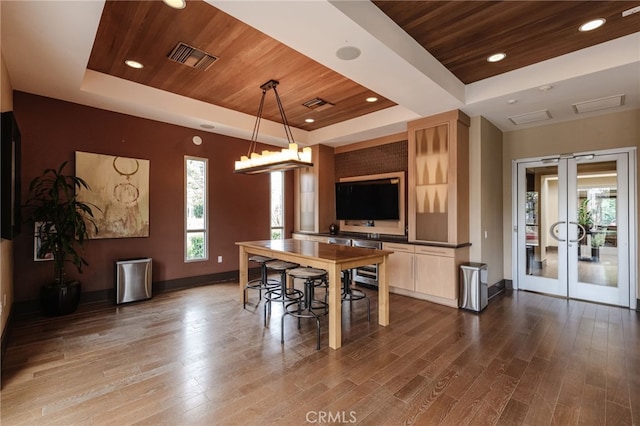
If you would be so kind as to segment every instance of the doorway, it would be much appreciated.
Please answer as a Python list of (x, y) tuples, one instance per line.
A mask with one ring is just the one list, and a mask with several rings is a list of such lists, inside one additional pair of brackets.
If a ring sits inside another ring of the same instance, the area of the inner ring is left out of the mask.
[(631, 259), (635, 259), (635, 241), (629, 241), (630, 235), (635, 235), (631, 212), (635, 202), (635, 185), (630, 181), (632, 156), (630, 152), (592, 153), (522, 161), (516, 161), (516, 258), (517, 280), (515, 288), (570, 298), (629, 307), (631, 302)]

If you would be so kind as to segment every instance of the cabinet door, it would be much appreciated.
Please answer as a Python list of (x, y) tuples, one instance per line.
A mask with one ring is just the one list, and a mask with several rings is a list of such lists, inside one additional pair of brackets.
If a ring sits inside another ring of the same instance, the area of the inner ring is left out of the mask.
[(457, 110), (417, 120), (408, 123), (408, 178), (409, 184), (408, 217), (409, 241), (443, 243), (454, 245), (468, 243), (469, 225), (469, 172), (468, 135), (469, 117)]
[(296, 211), (296, 230), (306, 232), (317, 232), (315, 227), (316, 207), (316, 181), (313, 168), (308, 168), (296, 169), (297, 202)]
[(452, 300), (457, 299), (457, 275), (454, 254), (452, 249), (441, 248), (416, 248), (415, 262), (416, 272), (416, 291), (431, 296)]
[(437, 126), (415, 130), (413, 139), (416, 151), (414, 159), (415, 175), (415, 235), (417, 240), (443, 242), (449, 242), (449, 217), (450, 205), (449, 182), (449, 123), (444, 123)]
[(413, 291), (415, 290), (414, 281), (414, 246), (401, 244), (383, 243), (383, 249), (395, 252), (388, 257), (388, 281), (390, 286)]

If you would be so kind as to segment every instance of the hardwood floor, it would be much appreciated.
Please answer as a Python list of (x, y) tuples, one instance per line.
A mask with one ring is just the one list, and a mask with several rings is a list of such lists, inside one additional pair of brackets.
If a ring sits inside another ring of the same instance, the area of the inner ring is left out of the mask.
[(267, 329), (262, 324), (262, 305), (244, 310), (238, 300), (237, 284), (219, 284), (154, 296), (150, 301), (120, 306), (100, 306), (65, 317), (20, 319), (14, 323), (2, 370), (1, 425), (156, 425), (290, 425), (344, 423), (364, 425), (432, 424), (455, 425), (640, 424), (640, 318), (636, 311), (521, 292), (509, 292), (491, 300), (487, 309), (479, 315), (391, 294), (391, 326), (377, 326), (375, 296), (372, 300), (372, 323), (367, 322), (363, 303), (343, 307), (343, 347), (335, 352), (327, 347), (326, 318), (323, 323), (322, 350), (315, 351), (315, 321), (303, 321), (299, 331), (295, 320), (287, 317), (284, 346), (280, 342), (280, 309), (276, 306)]

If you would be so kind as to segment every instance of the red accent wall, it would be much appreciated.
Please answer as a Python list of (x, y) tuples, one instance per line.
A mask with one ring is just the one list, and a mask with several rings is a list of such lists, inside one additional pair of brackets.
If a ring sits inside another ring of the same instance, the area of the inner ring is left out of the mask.
[[(103, 239), (90, 240), (85, 247), (85, 256), (89, 265), (80, 275), (71, 264), (66, 275), (81, 280), (84, 292), (114, 288), (114, 262), (120, 259), (150, 256), (153, 260), (153, 281), (163, 281), (238, 270), (238, 250), (234, 242), (269, 238), (269, 175), (242, 175), (233, 173), (233, 162), (248, 151), (249, 141), (88, 107), (20, 92), (14, 92), (14, 113), (22, 135), (22, 199), (27, 200), (29, 182), (46, 168), (56, 168), (65, 160), (70, 162), (66, 172), (75, 173), (75, 151), (81, 151), (150, 160), (150, 237), (144, 238)], [(184, 263), (184, 155), (209, 158), (209, 261)], [(15, 301), (37, 300), (41, 285), (52, 280), (52, 262), (33, 262), (33, 233), (24, 225), (22, 234), (15, 239), (14, 252)], [(288, 171), (286, 181), (287, 225), (289, 236), (293, 226), (293, 173)], [(192, 137), (196, 135), (202, 136), (203, 142), (200, 146), (193, 145)], [(223, 263), (217, 263), (217, 256), (223, 256)]]

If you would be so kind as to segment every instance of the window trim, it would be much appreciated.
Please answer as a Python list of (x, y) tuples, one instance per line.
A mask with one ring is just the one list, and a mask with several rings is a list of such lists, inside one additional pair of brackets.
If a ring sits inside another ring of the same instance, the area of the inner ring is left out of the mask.
[[(184, 229), (183, 252), (184, 262), (187, 263), (209, 261), (209, 226), (210, 222), (209, 201), (209, 175), (208, 158), (184, 155), (183, 170), (184, 175), (183, 184), (184, 197), (183, 224)], [(204, 163), (205, 170), (204, 177), (204, 185), (205, 189), (204, 194), (205, 199), (204, 206), (204, 210), (205, 220), (203, 229), (188, 229), (188, 222), (187, 185), (188, 176), (187, 173), (187, 164), (189, 160), (194, 161), (200, 161)], [(188, 259), (188, 237), (190, 233), (195, 233), (197, 232), (204, 232), (204, 237), (205, 255), (203, 258), (193, 259)]]

